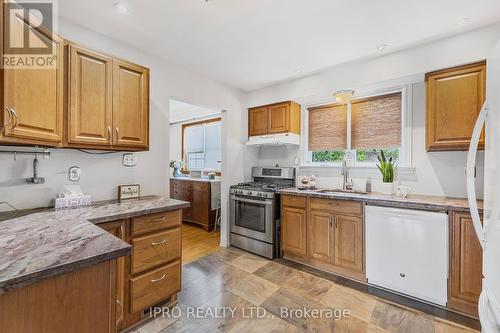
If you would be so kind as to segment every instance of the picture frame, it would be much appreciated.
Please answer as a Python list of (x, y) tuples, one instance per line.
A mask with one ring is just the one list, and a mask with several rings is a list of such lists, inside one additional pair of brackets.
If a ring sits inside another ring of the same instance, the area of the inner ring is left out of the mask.
[(141, 188), (139, 184), (130, 184), (126, 185), (119, 185), (118, 188), (118, 199), (119, 201), (123, 200), (139, 198), (141, 192)]

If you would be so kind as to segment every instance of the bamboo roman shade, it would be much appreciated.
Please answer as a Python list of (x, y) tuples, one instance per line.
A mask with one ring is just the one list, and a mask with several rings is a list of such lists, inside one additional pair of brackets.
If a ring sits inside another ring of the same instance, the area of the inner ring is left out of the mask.
[(387, 148), (401, 147), (401, 113), (402, 99), (401, 93), (393, 93), (355, 101), (352, 102), (352, 114), (351, 140), (352, 149)]
[(325, 151), (342, 150), (346, 149), (347, 137), (347, 115), (345, 105), (333, 104), (317, 107), (309, 108), (309, 151)]

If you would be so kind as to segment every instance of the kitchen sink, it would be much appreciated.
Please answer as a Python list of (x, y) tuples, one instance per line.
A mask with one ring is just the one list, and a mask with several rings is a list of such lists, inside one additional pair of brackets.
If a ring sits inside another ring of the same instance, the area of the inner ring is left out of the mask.
[(360, 195), (364, 195), (368, 194), (367, 192), (352, 190), (334, 189), (320, 189), (322, 190), (317, 190), (318, 193), (331, 194), (343, 194), (341, 193), (347, 194)]

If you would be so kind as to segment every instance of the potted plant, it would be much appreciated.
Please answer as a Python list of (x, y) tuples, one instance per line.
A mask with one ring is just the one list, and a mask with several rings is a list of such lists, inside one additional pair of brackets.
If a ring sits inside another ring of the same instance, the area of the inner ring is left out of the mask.
[(382, 184), (381, 191), (384, 194), (389, 195), (393, 195), (393, 187), (394, 177), (396, 166), (392, 156), (387, 160), (384, 153), (381, 149), (378, 157), (379, 164), (377, 166), (381, 173), (383, 182)]
[(173, 168), (173, 177), (178, 177), (182, 176), (182, 173), (180, 171), (181, 167), (183, 166), (183, 162), (178, 160), (171, 160), (169, 164), (170, 168)]

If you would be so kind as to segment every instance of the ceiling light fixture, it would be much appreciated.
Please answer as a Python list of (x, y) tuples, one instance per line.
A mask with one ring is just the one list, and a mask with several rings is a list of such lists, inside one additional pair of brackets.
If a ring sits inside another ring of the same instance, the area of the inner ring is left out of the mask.
[(378, 51), (381, 51), (387, 48), (389, 45), (385, 44), (380, 44), (377, 48)]
[(302, 73), (302, 70), (300, 69), (296, 69), (293, 71), (297, 74), (298, 74)]
[(129, 6), (125, 3), (121, 1), (116, 1), (115, 0), (114, 5), (116, 9), (116, 10), (122, 14), (128, 14), (129, 12)]
[(472, 19), (469, 17), (463, 17), (456, 20), (456, 25), (460, 26), (466, 23)]
[(353, 98), (355, 91), (351, 89), (347, 89), (345, 90), (341, 90), (334, 92), (334, 96), (337, 102), (344, 104), (347, 104), (351, 102)]

